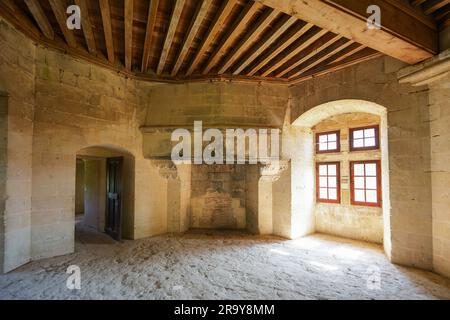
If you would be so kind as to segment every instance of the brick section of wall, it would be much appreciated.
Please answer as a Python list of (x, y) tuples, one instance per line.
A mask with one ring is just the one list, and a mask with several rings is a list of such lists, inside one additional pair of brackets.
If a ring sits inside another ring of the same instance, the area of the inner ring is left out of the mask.
[(356, 99), (374, 102), (388, 108), (390, 181), (392, 249), (392, 262), (429, 269), (432, 267), (432, 227), (431, 204), (430, 143), (430, 128), (428, 104), (428, 92), (427, 88), (398, 84), (396, 73), (404, 64), (388, 57), (382, 57), (324, 76), (316, 78), (291, 88), (292, 100), (292, 122), (308, 110), (323, 103), (345, 99)]

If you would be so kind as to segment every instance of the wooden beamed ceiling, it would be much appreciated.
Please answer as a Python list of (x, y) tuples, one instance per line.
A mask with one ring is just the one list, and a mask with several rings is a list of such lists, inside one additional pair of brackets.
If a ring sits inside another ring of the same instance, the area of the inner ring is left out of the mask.
[[(217, 77), (228, 79), (262, 80), (291, 83), (329, 72), (385, 54), (410, 63), (420, 62), (438, 53), (437, 31), (448, 25), (450, 0), (374, 0), (168, 0), (0, 0), (0, 15), (36, 41), (43, 45), (62, 50), (76, 57), (114, 69), (130, 76), (155, 81), (177, 81), (211, 79)], [(367, 30), (367, 7), (371, 4), (378, 4), (382, 10), (382, 30)], [(66, 8), (74, 3), (81, 8), (81, 30), (69, 30), (66, 26)]]

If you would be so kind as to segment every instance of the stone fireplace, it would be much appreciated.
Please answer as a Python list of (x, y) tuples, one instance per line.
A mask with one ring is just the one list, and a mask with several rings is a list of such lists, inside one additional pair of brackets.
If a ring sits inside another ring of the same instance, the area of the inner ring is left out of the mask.
[(191, 211), (190, 228), (215, 229), (246, 229), (246, 199), (245, 195), (246, 175), (246, 165), (192, 165), (191, 206)]

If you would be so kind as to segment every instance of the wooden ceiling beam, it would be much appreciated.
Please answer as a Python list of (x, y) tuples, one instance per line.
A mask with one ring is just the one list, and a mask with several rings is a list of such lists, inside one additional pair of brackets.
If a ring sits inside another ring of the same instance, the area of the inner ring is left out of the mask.
[[(259, 70), (266, 66), (276, 57), (292, 44), (299, 39), (313, 28), (312, 24), (307, 23), (297, 30), (293, 30), (281, 38), (280, 45), (273, 48), (273, 50), (266, 53), (259, 59), (259, 62), (254, 65), (247, 74), (251, 76), (255, 75)], [(310, 32), (309, 35), (314, 36), (314, 34)], [(306, 41), (310, 40), (307, 37), (305, 40)]]
[(198, 7), (191, 24), (189, 28), (186, 36), (181, 50), (176, 61), (171, 74), (173, 76), (177, 75), (179, 71), (196, 36), (202, 23), (204, 20), (208, 11), (212, 4), (212, 0), (203, 0), (200, 6)]
[(124, 11), (125, 38), (125, 67), (128, 71), (132, 69), (132, 59), (133, 51), (132, 53), (133, 35), (134, 0), (125, 0)]
[(353, 44), (348, 47), (348, 48), (343, 50), (337, 54), (331, 63), (336, 63), (346, 59), (347, 58), (366, 48), (366, 47), (357, 43), (353, 43)]
[[(320, 55), (320, 53), (338, 41), (342, 39), (342, 36), (338, 35), (331, 34), (327, 34), (327, 35), (319, 39), (310, 46), (304, 50), (300, 51), (301, 55), (301, 58), (296, 60), (287, 67), (283, 69), (283, 66), (289, 63), (291, 59), (282, 59), (286, 61), (280, 68), (282, 70), (276, 73), (275, 77), (282, 77), (289, 73), (292, 70), (301, 65), (305, 62), (312, 58)], [(263, 75), (267, 76), (269, 75), (266, 70)], [(294, 55), (293, 59), (297, 59)]]
[(226, 57), (218, 73), (221, 74), (225, 73), (242, 55), (245, 52), (255, 43), (255, 41), (269, 25), (280, 13), (276, 10), (271, 10), (264, 14), (253, 27), (249, 30), (245, 36)]
[(161, 75), (164, 69), (170, 49), (171, 48), (176, 29), (179, 23), (182, 12), (185, 4), (185, 0), (176, 0), (175, 6), (171, 17), (168, 32), (167, 32), (163, 47), (159, 62), (157, 69), (157, 75)]
[(87, 0), (75, 0), (75, 4), (79, 6), (81, 11), (81, 23), (83, 32), (88, 50), (91, 54), (96, 54), (97, 49), (96, 48), (96, 44), (94, 35), (92, 27), (89, 16), (89, 12), (87, 4)]
[(223, 36), (221, 41), (215, 50), (211, 55), (202, 73), (204, 75), (209, 73), (213, 67), (217, 65), (220, 61), (220, 60), (226, 53), (229, 48), (243, 32), (253, 16), (264, 7), (259, 3), (251, 1), (244, 9), (226, 34)]
[(295, 85), (302, 82), (321, 76), (335, 72), (359, 63), (367, 61), (382, 56), (383, 54), (374, 50), (370, 48), (366, 48), (351, 56), (339, 63), (330, 63), (331, 59), (324, 62), (313, 69), (309, 70), (306, 75), (301, 75), (300, 77), (291, 79), (289, 81), (289, 85)]
[(413, 0), (412, 2), (411, 0), (411, 5), (414, 6), (418, 6), (425, 2), (427, 0)]
[[(271, 65), (263, 72), (261, 76), (266, 76), (283, 66), (287, 62), (302, 51), (309, 47), (311, 45), (318, 40), (323, 37), (325, 39), (330, 40), (330, 37), (324, 37), (329, 34), (327, 30), (314, 29), (310, 29), (305, 35), (298, 39), (296, 39), (300, 44), (289, 51), (287, 49), (279, 54), (273, 59), (267, 62), (265, 65)], [(248, 75), (254, 75), (253, 71)]]
[(426, 14), (431, 14), (448, 4), (450, 4), (450, 0), (431, 0), (430, 2), (426, 2), (423, 6), (423, 9)]
[(0, 15), (15, 26), (16, 28), (35, 41), (40, 40), (42, 33), (17, 5), (14, 0), (0, 0)]
[(115, 59), (114, 43), (113, 39), (110, 8), (109, 0), (99, 0), (100, 10), (101, 12), (102, 22), (104, 33), (105, 42), (107, 51), (108, 60), (112, 63), (114, 63)]
[(147, 73), (148, 67), (150, 56), (150, 52), (153, 42), (153, 34), (156, 22), (159, 4), (159, 0), (151, 0), (149, 6), (146, 30), (145, 40), (144, 44), (142, 61), (141, 70), (142, 73)]
[(233, 72), (234, 75), (240, 74), (243, 70), (260, 56), (266, 50), (284, 33), (298, 20), (295, 18), (290, 17), (289, 19), (278, 22), (276, 26), (272, 30), (269, 34), (265, 35), (251, 50), (244, 58), (240, 64)]
[[(345, 41), (341, 42), (334, 46), (330, 45), (324, 49), (321, 53), (314, 53), (310, 54), (309, 59), (305, 60), (305, 64), (309, 63), (303, 67), (302, 66), (300, 70), (296, 70), (292, 75), (289, 75), (289, 78), (293, 78), (302, 74), (306, 72), (322, 62), (333, 56), (337, 53), (345, 49), (354, 43), (353, 41)], [(341, 39), (344, 40), (346, 39)]]
[[(314, 24), (335, 33), (408, 63), (413, 64), (429, 58), (438, 52), (438, 39), (437, 32), (422, 22), (384, 0), (310, 0), (306, 1), (302, 0), (283, 1), (275, 0), (255, 0), (263, 4)], [(367, 29), (367, 8), (371, 5), (377, 5), (381, 8), (382, 16), (382, 29)]]
[(49, 3), (55, 16), (59, 26), (64, 36), (65, 40), (70, 47), (76, 48), (78, 45), (73, 31), (68, 29), (67, 24), (67, 17), (66, 13), (67, 7), (67, 2), (64, 0), (49, 0)]
[(212, 26), (201, 44), (199, 49), (195, 55), (190, 66), (187, 71), (186, 75), (191, 75), (197, 69), (202, 58), (205, 53), (209, 48), (212, 42), (221, 30), (223, 25), (227, 18), (230, 14), (233, 8), (237, 4), (238, 0), (226, 0), (223, 4), (211, 25)]
[(25, 2), (28, 8), (43, 34), (50, 40), (54, 40), (55, 34), (54, 36), (54, 31), (49, 21), (38, 0), (25, 0)]

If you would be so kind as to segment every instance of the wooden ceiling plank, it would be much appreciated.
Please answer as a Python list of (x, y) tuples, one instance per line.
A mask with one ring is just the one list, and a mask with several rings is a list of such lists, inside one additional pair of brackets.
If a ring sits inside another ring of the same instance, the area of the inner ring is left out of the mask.
[(418, 6), (425, 2), (427, 0), (413, 0), (411, 3), (412, 6)]
[(133, 28), (134, 6), (134, 0), (125, 0), (124, 11), (125, 38), (125, 65), (126, 69), (130, 71), (132, 68), (132, 55), (133, 33)]
[[(255, 66), (254, 65), (247, 75), (253, 76), (261, 69), (267, 65), (275, 58), (293, 43), (300, 38), (310, 30), (313, 28), (313, 24), (307, 23), (300, 29), (293, 33), (287, 35), (282, 38), (281, 44), (272, 51), (265, 54)], [(313, 38), (320, 37), (320, 35), (313, 36), (312, 34)], [(327, 33), (323, 30), (323, 34)], [(309, 39), (305, 40), (309, 43)]]
[(15, 26), (19, 30), (30, 37), (32, 39), (36, 41), (40, 40), (42, 34), (39, 28), (38, 29), (35, 25), (16, 4), (13, 0), (0, 0), (0, 15)]
[(341, 53), (332, 61), (330, 61), (330, 64), (339, 62), (346, 59), (346, 58), (351, 56), (360, 51), (366, 48), (365, 46), (355, 43), (350, 47), (349, 47), (347, 52), (343, 53)]
[[(292, 58), (321, 38), (329, 32), (326, 30), (316, 30), (315, 32), (308, 35), (308, 38), (299, 45), (289, 52), (287, 52), (284, 54), (279, 54), (273, 59), (267, 62), (266, 66), (274, 60), (273, 64), (265, 71), (263, 72), (262, 76), (266, 76), (283, 66), (287, 62)], [(250, 74), (254, 74), (253, 72)]]
[[(276, 74), (276, 77), (282, 77), (292, 70), (299, 66), (311, 58), (320, 54), (324, 50), (343, 38), (339, 35), (334, 35), (330, 38), (324, 37), (320, 39), (304, 50), (305, 52), (300, 51), (302, 54), (302, 58), (297, 60), (291, 65)], [(267, 76), (271, 73), (264, 72), (264, 76)], [(285, 63), (291, 59), (284, 59)], [(283, 67), (284, 63), (280, 66)]]
[(109, 0), (99, 0), (100, 9), (101, 13), (105, 41), (107, 52), (108, 60), (112, 63), (114, 63), (115, 59), (114, 43), (113, 39), (110, 8)]
[(222, 28), (222, 26), (234, 7), (238, 1), (236, 0), (226, 0), (216, 16), (216, 17), (212, 23), (212, 26), (203, 41), (194, 57), (191, 64), (186, 73), (186, 75), (190, 76), (197, 69), (200, 62), (204, 54), (208, 49), (215, 38)]
[(406, 13), (419, 20), (434, 30), (438, 30), (437, 29), (436, 21), (433, 18), (428, 15), (425, 14), (422, 9), (411, 5), (408, 1), (390, 0), (384, 0), (387, 2), (398, 9)]
[(141, 68), (141, 72), (143, 73), (147, 72), (148, 68), (149, 61), (153, 38), (153, 34), (156, 22), (159, 4), (159, 0), (151, 0), (149, 7), (147, 22), (145, 39), (143, 51), (142, 63)]
[(227, 50), (236, 40), (242, 33), (245, 29), (248, 24), (257, 11), (262, 9), (264, 6), (256, 2), (251, 1), (244, 9), (229, 30), (222, 38), (220, 43), (212, 54), (203, 71), (202, 74), (207, 75), (211, 70), (211, 69), (219, 63), (221, 58), (226, 54)]
[(431, 0), (431, 1), (424, 4), (423, 8), (425, 13), (427, 14), (431, 14), (438, 10), (439, 9), (450, 3), (450, 0)]
[(185, 4), (185, 0), (176, 0), (176, 3), (172, 15), (170, 22), (169, 28), (165, 39), (162, 51), (157, 69), (157, 75), (161, 75), (164, 69), (170, 49), (171, 48), (176, 29), (179, 23), (182, 12)]
[[(437, 32), (417, 19), (393, 6), (385, 0), (310, 0), (306, 1), (302, 0), (283, 1), (275, 0), (256, 0), (263, 4), (314, 24), (317, 26), (335, 33), (408, 63), (415, 64), (431, 57), (438, 52), (438, 39)], [(367, 29), (367, 9), (369, 5), (379, 5), (383, 13), (382, 29)]]
[[(332, 56), (348, 47), (354, 43), (354, 42), (350, 40), (334, 48), (329, 48), (332, 46), (329, 46), (324, 50), (322, 55), (317, 55), (317, 58), (306, 66), (297, 71), (293, 74), (288, 77), (291, 78), (295, 78), (295, 77), (300, 75), (311, 69)], [(311, 58), (315, 55), (313, 54), (309, 56)], [(304, 61), (308, 61), (308, 58), (307, 60)]]
[(235, 47), (228, 55), (218, 73), (221, 74), (225, 73), (242, 55), (245, 52), (253, 45), (255, 41), (269, 25), (280, 13), (276, 10), (272, 10), (262, 16), (259, 20), (248, 32), (245, 36)]
[(54, 40), (55, 34), (54, 36), (54, 31), (47, 17), (38, 0), (25, 0), (25, 2), (28, 8), (33, 16), (44, 36), (51, 40)]
[(342, 63), (334, 64), (329, 65), (326, 61), (322, 64), (311, 70), (306, 74), (308, 75), (303, 75), (297, 78), (293, 79), (289, 81), (289, 85), (295, 85), (302, 82), (309, 80), (313, 78), (325, 75), (330, 73), (335, 72), (353, 65), (379, 57), (383, 55), (383, 54), (374, 50), (369, 48), (365, 48), (365, 49), (353, 55), (342, 61)]
[(180, 69), (197, 34), (201, 25), (204, 20), (209, 9), (212, 3), (212, 0), (203, 0), (201, 4), (197, 9), (197, 11), (188, 31), (181, 50), (171, 73), (172, 77), (173, 76), (177, 75)]
[(75, 4), (79, 6), (81, 11), (81, 21), (83, 33), (85, 38), (88, 50), (91, 54), (96, 54), (97, 49), (96, 48), (96, 44), (94, 35), (91, 23), (90, 21), (88, 8), (87, 4), (87, 0), (75, 0)]
[(67, 5), (66, 1), (58, 0), (49, 0), (49, 3), (55, 16), (59, 26), (64, 36), (65, 40), (70, 47), (76, 48), (78, 45), (73, 31), (68, 29), (67, 24), (67, 14), (66, 16)]
[(299, 21), (295, 18), (291, 17), (288, 20), (280, 22), (276, 25), (270, 33), (264, 36), (258, 44), (254, 46), (252, 50), (248, 53), (240, 65), (236, 69), (233, 73), (235, 75), (239, 74), (249, 65), (255, 60), (276, 41), (285, 32), (296, 22)]

